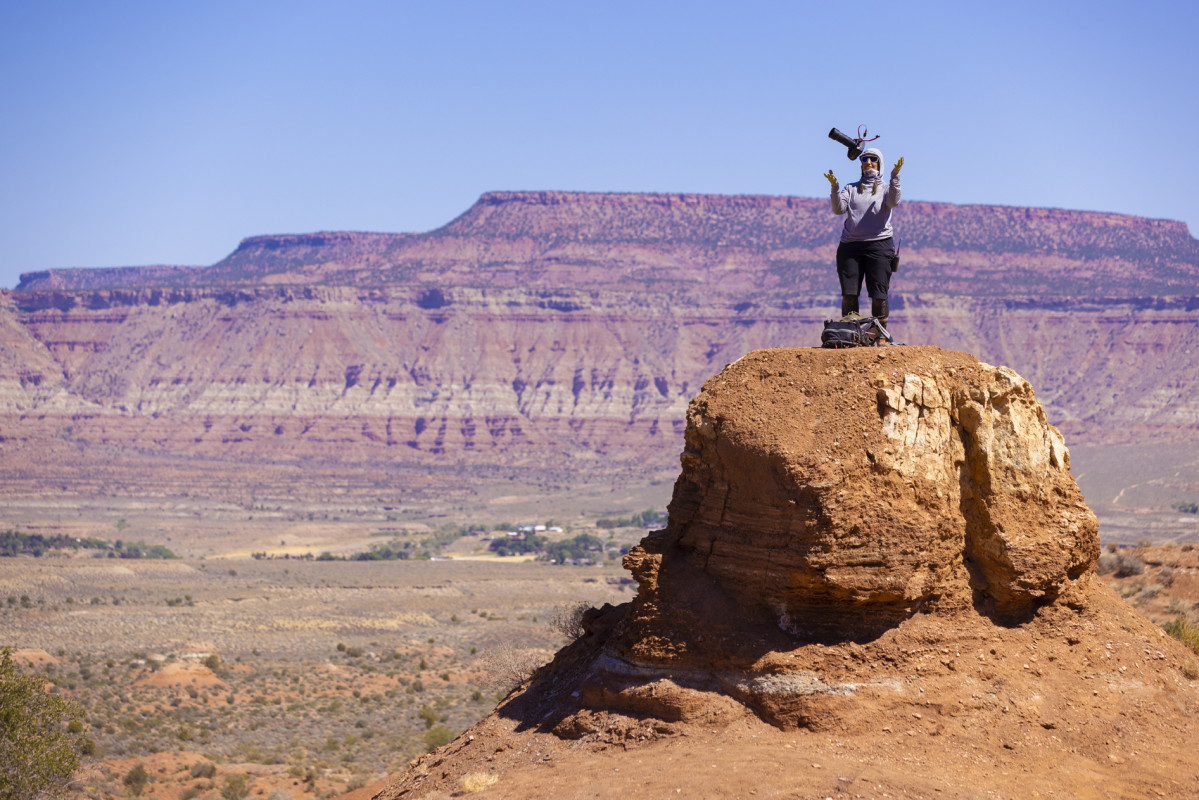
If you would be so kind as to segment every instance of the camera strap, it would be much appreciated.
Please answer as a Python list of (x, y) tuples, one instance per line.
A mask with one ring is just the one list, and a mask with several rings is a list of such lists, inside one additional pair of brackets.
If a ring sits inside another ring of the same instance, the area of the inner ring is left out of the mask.
[(854, 141), (858, 143), (871, 142), (880, 138), (879, 134), (869, 139), (865, 138), (868, 134), (868, 130), (865, 124), (860, 124), (858, 127), (858, 134)]

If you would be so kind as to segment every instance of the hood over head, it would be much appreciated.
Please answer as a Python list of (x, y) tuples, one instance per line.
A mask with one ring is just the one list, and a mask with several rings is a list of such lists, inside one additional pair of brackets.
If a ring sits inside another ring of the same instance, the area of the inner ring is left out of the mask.
[(872, 154), (878, 157), (879, 161), (878, 171), (881, 179), (881, 177), (884, 173), (885, 164), (883, 156), (879, 149), (872, 147), (863, 152), (862, 155)]

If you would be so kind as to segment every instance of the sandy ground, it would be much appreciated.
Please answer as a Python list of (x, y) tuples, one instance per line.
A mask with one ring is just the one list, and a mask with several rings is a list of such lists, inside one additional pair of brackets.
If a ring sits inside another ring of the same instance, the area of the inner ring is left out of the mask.
[[(934, 711), (911, 712), (907, 722), (864, 734), (786, 732), (748, 719), (723, 730), (691, 730), (687, 735), (608, 746), (553, 741), (553, 736), (523, 737), (510, 731), (513, 749), (485, 754), (449, 785), (407, 795), (431, 800), (458, 795), (467, 774), (493, 774), (497, 781), (479, 797), (627, 798), (706, 797), (733, 798), (1096, 798), (1181, 798), (1199, 795), (1195, 756), (1183, 751), (1192, 747), (1194, 731), (1180, 731), (1177, 749), (1169, 754), (1132, 749), (1123, 737), (1082, 746), (1078, 735), (1066, 735), (1027, 720), (1004, 734), (970, 733)], [(447, 747), (446, 757), (476, 745), (467, 739)], [(435, 777), (445, 763), (435, 759), (423, 765)]]

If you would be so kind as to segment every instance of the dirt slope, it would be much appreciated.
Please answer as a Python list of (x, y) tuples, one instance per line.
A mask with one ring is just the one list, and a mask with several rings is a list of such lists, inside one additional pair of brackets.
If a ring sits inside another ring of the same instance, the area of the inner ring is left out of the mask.
[(449, 745), (419, 760), (378, 799), (452, 796), (494, 779), (483, 796), (510, 797), (931, 797), (1187, 797), (1199, 792), (1199, 751), (1194, 746), (1199, 670), (1195, 655), (1129, 607), (1094, 573), (1098, 552), (1095, 524), (1069, 473), (1069, 455), (1023, 379), (1013, 372), (933, 347), (841, 352), (775, 350), (752, 353), (709, 381), (689, 409), (687, 443), (667, 529), (650, 536), (625, 559), (640, 586), (632, 603), (590, 611), (583, 620), (586, 633), (483, 721)]

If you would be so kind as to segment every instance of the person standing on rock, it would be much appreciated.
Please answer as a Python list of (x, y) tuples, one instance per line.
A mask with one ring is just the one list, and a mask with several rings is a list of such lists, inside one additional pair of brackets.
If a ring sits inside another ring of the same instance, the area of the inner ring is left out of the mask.
[(864, 281), (872, 303), (871, 316), (877, 317), (885, 328), (889, 314), (888, 291), (895, 254), (891, 221), (892, 210), (901, 199), (900, 172), (905, 159), (899, 158), (891, 172), (889, 183), (884, 186), (881, 181), (883, 158), (879, 149), (870, 148), (861, 155), (861, 179), (841, 188), (831, 169), (825, 176), (831, 184), (831, 203), (834, 214), (846, 216), (836, 256), (836, 261), (842, 296), (842, 316), (859, 311), (859, 295)]

